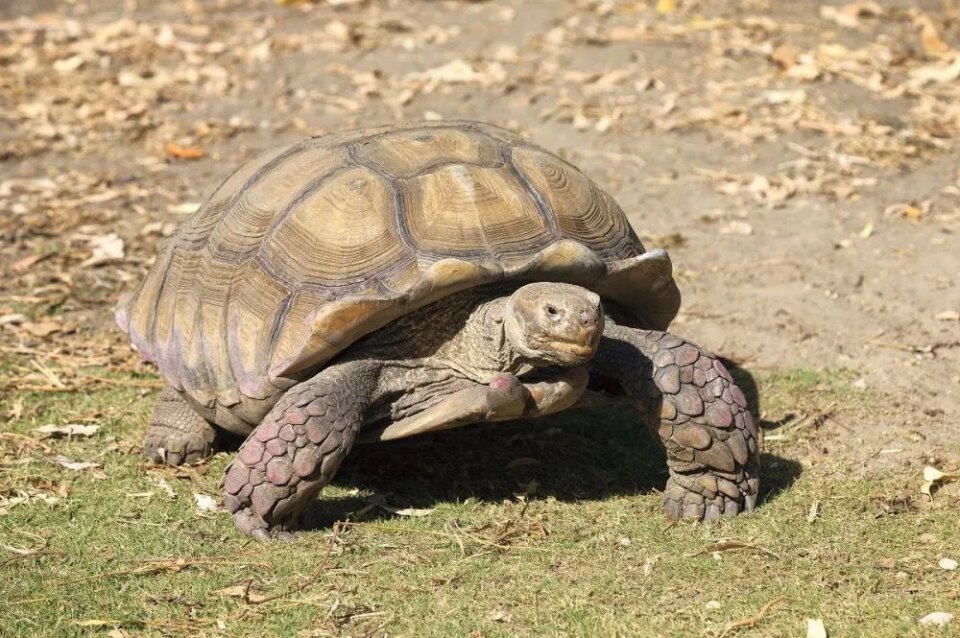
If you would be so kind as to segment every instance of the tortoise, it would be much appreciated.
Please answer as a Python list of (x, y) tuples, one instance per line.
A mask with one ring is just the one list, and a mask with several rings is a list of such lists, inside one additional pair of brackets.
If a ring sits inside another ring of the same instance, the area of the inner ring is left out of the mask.
[(710, 520), (754, 509), (757, 493), (758, 430), (742, 393), (723, 364), (712, 354), (666, 330), (679, 309), (680, 297), (665, 250), (646, 250), (615, 200), (573, 165), (508, 130), (478, 121), (446, 121), (368, 128), (315, 137), (261, 154), (235, 171), (173, 235), (139, 287), (117, 304), (117, 321), (139, 351), (166, 379), (145, 438), (145, 453), (153, 461), (176, 465), (212, 455), (224, 430), (245, 438), (223, 478), (224, 502), (240, 530), (257, 538), (290, 537), (304, 508), (329, 481), (357, 441), (394, 439), (461, 425), (551, 414), (612, 393), (624, 395), (636, 408), (637, 423), (653, 428), (665, 447), (670, 475), (662, 496), (668, 517)]

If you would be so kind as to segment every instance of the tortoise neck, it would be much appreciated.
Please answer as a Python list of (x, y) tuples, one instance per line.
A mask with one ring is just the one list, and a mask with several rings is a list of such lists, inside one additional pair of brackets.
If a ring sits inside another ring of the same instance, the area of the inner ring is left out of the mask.
[(508, 306), (509, 296), (502, 296), (481, 304), (471, 319), (476, 321), (479, 335), (484, 345), (483, 351), (493, 367), (502, 372), (522, 373), (528, 367), (519, 351), (514, 347), (507, 336), (505, 328), (505, 315)]

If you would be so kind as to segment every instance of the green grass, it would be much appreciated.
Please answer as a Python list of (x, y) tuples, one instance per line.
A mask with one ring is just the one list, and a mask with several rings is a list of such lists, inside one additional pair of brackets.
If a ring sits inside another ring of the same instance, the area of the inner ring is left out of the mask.
[[(757, 623), (727, 633), (740, 636), (803, 636), (806, 617), (822, 618), (833, 636), (919, 636), (947, 634), (916, 623), (932, 610), (958, 613), (958, 575), (936, 566), (942, 556), (960, 557), (957, 491), (946, 487), (932, 502), (918, 494), (919, 476), (894, 474), (855, 479), (841, 464), (819, 463), (807, 470), (798, 460), (820, 431), (807, 426), (816, 410), (869, 411), (870, 397), (851, 388), (849, 372), (787, 371), (739, 378), (772, 428), (787, 435), (768, 444), (762, 476), (766, 497), (757, 514), (711, 525), (668, 524), (660, 513), (659, 490), (665, 479), (661, 457), (623, 412), (468, 429), (413, 441), (358, 448), (307, 520), (313, 529), (293, 544), (258, 545), (240, 536), (225, 513), (199, 513), (192, 494), (215, 494), (228, 453), (191, 472), (144, 465), (138, 447), (154, 398), (135, 388), (110, 388), (93, 392), (0, 397), (0, 415), (14, 414), (0, 440), (0, 530), (0, 634), (6, 636), (115, 636), (518, 636), (721, 636), (730, 622), (753, 616), (765, 605), (780, 598)], [(88, 439), (33, 441), (37, 425), (96, 422), (102, 430)], [(434, 508), (424, 517), (396, 517), (366, 503), (374, 493), (394, 507)], [(104, 468), (74, 472), (51, 461), (57, 455), (102, 463)], [(741, 540), (757, 548), (698, 553), (720, 538)], [(19, 557), (8, 548), (44, 548), (40, 554)], [(807, 521), (813, 503), (820, 502), (820, 517)], [(334, 533), (333, 522), (350, 518), (351, 524)], [(165, 494), (160, 479), (175, 489), (176, 500)], [(10, 506), (18, 495), (30, 500)]]

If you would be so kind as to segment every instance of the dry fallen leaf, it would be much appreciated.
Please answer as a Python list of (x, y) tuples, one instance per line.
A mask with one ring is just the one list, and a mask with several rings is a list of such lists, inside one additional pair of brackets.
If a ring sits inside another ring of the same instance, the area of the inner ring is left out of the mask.
[(919, 619), (920, 625), (934, 625), (943, 627), (950, 623), (954, 618), (953, 614), (947, 612), (940, 611), (929, 614)]
[(189, 215), (194, 213), (200, 208), (201, 204), (196, 202), (183, 202), (183, 203), (167, 206), (168, 212), (181, 215)]
[(822, 619), (807, 618), (807, 632), (806, 634), (807, 638), (827, 638), (828, 635), (824, 623)]
[(170, 158), (185, 160), (196, 160), (204, 157), (206, 153), (203, 148), (196, 146), (182, 146), (171, 141), (164, 146), (164, 151)]
[(933, 21), (929, 16), (921, 14), (915, 20), (916, 24), (920, 26), (921, 30), (920, 37), (922, 47), (925, 53), (930, 56), (947, 56), (955, 53), (952, 47), (942, 39), (936, 26)]
[(57, 60), (52, 64), (53, 69), (58, 73), (64, 75), (70, 74), (79, 69), (85, 62), (84, 58), (80, 55), (75, 55), (68, 58)]
[(821, 75), (822, 71), (813, 55), (809, 53), (804, 53), (798, 56), (795, 63), (786, 69), (786, 76), (793, 79), (810, 82), (818, 79)]
[(101, 463), (78, 461), (74, 461), (63, 455), (59, 455), (54, 458), (55, 462), (64, 467), (71, 470), (76, 471), (98, 468), (102, 467)]
[(92, 249), (92, 255), (81, 264), (82, 267), (89, 267), (119, 261), (124, 258), (124, 241), (115, 233), (110, 233), (104, 235), (89, 237), (88, 241)]
[(847, 28), (854, 28), (858, 27), (860, 23), (859, 18), (864, 17), (877, 16), (882, 14), (882, 8), (875, 2), (868, 0), (861, 0), (856, 2), (850, 3), (839, 7), (827, 5), (820, 8), (820, 15), (823, 19), (832, 21), (840, 26)]
[(247, 581), (242, 583), (214, 591), (225, 596), (239, 598), (243, 599), (246, 603), (261, 603), (268, 598), (264, 595), (252, 590), (252, 581)]
[(935, 65), (920, 67), (911, 71), (908, 84), (913, 90), (918, 90), (931, 83), (946, 84), (954, 81), (960, 78), (960, 55), (957, 55), (949, 65)]
[(218, 511), (220, 508), (216, 500), (210, 495), (199, 493), (194, 493), (193, 495), (197, 511), (202, 512), (211, 512)]
[(733, 220), (728, 222), (719, 228), (719, 232), (722, 234), (727, 234), (750, 235), (753, 233), (753, 229), (751, 225), (745, 221)]
[(71, 437), (75, 436), (80, 437), (89, 437), (96, 433), (101, 427), (96, 425), (69, 424), (58, 426), (51, 424), (36, 427), (35, 431), (53, 437), (57, 437), (62, 436)]
[(160, 489), (171, 499), (177, 499), (177, 494), (173, 488), (164, 478), (160, 477), (156, 477), (154, 480)]
[(372, 506), (378, 507), (387, 512), (401, 516), (410, 517), (423, 517), (431, 514), (436, 510), (433, 508), (395, 508), (387, 505), (385, 496), (379, 494), (375, 494), (365, 500)]
[(807, 98), (807, 94), (805, 90), (801, 89), (790, 89), (788, 90), (768, 90), (764, 94), (767, 103), (774, 105), (787, 104), (792, 104), (796, 105), (803, 104)]
[(490, 613), (489, 618), (491, 621), (503, 623), (510, 623), (513, 618), (511, 613), (506, 611), (501, 610), (497, 610)]
[(37, 322), (26, 322), (21, 325), (22, 329), (34, 336), (42, 338), (47, 337), (62, 330), (62, 325), (56, 321), (48, 320)]
[(672, 13), (677, 11), (678, 6), (676, 0), (658, 0), (656, 6), (656, 10), (658, 14), (664, 15)]
[(923, 470), (923, 478), (924, 482), (920, 489), (921, 493), (931, 496), (934, 488), (939, 486), (940, 484), (960, 480), (960, 474), (945, 473), (934, 467), (930, 466), (926, 466)]
[(477, 81), (478, 75), (471, 64), (462, 59), (455, 59), (446, 64), (415, 74), (415, 76), (434, 82), (441, 83), (464, 83)]
[(20, 273), (24, 272), (48, 255), (36, 254), (34, 255), (30, 255), (13, 263), (10, 267), (14, 272)]
[(775, 47), (768, 57), (784, 70), (789, 69), (795, 65), (801, 52), (793, 45), (789, 43), (783, 43)]

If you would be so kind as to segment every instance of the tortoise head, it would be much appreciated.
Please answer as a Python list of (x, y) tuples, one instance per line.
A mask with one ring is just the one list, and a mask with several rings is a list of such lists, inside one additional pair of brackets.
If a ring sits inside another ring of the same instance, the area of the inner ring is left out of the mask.
[(603, 327), (604, 317), (599, 295), (582, 287), (565, 283), (539, 282), (526, 285), (516, 290), (508, 299), (504, 316), (504, 328), (506, 337), (517, 352), (534, 365), (541, 366), (557, 365), (564, 366), (579, 366), (590, 360), (596, 352)]

